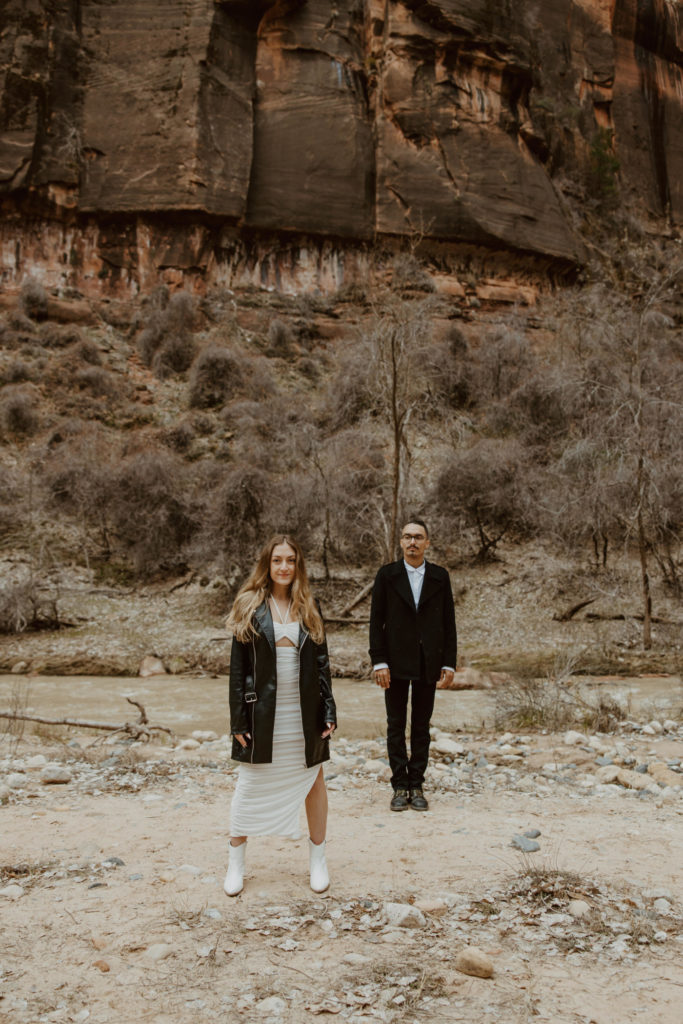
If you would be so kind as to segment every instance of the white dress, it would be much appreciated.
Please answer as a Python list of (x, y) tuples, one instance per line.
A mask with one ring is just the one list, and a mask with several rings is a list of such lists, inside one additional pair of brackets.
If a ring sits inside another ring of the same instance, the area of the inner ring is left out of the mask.
[[(238, 777), (231, 808), (230, 836), (256, 836), (275, 835), (296, 839), (302, 837), (299, 825), (300, 810), (315, 781), (321, 765), (306, 767), (304, 735), (301, 714), (299, 687), (299, 660), (298, 647), (276, 646), (276, 667), (277, 689), (273, 736), (272, 763), (262, 764), (241, 763), (238, 768)], [(285, 636), (298, 645), (299, 623), (274, 624), (276, 642)]]

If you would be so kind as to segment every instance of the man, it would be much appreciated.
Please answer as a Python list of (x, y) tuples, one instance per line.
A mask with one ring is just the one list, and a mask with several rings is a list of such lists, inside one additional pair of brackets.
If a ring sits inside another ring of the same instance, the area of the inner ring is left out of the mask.
[[(456, 664), (457, 643), (454, 607), (450, 580), (447, 570), (424, 560), (429, 544), (428, 530), (423, 520), (413, 519), (403, 528), (400, 543), (404, 558), (380, 568), (373, 586), (370, 625), (370, 652), (375, 682), (384, 689), (387, 718), (387, 748), (392, 773), (391, 782), (394, 792), (390, 805), (393, 811), (429, 809), (422, 790), (424, 775), (427, 767), (430, 741), (429, 731), (437, 681), (451, 682)], [(410, 739), (410, 758), (407, 753), (405, 734), (409, 693), (411, 697)]]

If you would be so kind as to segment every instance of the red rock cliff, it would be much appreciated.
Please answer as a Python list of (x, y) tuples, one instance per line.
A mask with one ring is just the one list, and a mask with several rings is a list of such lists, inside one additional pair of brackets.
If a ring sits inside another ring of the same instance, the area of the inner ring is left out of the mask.
[(618, 158), (620, 189), (651, 215), (683, 219), (683, 79), (681, 2), (659, 0), (278, 0), (5, 0), (0, 38), (0, 191), (3, 197), (2, 274), (7, 282), (40, 268), (52, 282), (94, 289), (110, 286), (145, 287), (166, 272), (230, 282), (238, 278), (278, 284), (283, 260), (269, 266), (267, 253), (288, 243), (289, 264), (309, 267), (307, 283), (338, 287), (360, 244), (381, 237), (420, 235), (441, 243), (442, 253), (463, 246), (485, 253), (511, 252), (563, 269), (581, 261), (582, 250), (565, 212), (558, 185), (583, 188), (598, 155), (604, 150)]

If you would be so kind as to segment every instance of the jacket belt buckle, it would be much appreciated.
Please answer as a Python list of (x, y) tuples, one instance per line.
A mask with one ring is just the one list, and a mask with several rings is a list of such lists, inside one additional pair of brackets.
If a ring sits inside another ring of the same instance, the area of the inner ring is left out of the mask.
[(258, 698), (256, 692), (250, 692), (246, 693), (244, 699), (246, 703), (252, 703), (256, 702)]

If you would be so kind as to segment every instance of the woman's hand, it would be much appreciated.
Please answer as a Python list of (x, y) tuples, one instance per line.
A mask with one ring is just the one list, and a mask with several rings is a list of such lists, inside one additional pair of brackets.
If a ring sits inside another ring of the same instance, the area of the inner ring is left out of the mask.
[(234, 734), (234, 738), (238, 741), (243, 748), (246, 748), (251, 738), (250, 734)]
[(321, 734), (323, 738), (327, 738), (334, 732), (336, 728), (336, 724), (328, 722), (326, 723), (327, 729)]

